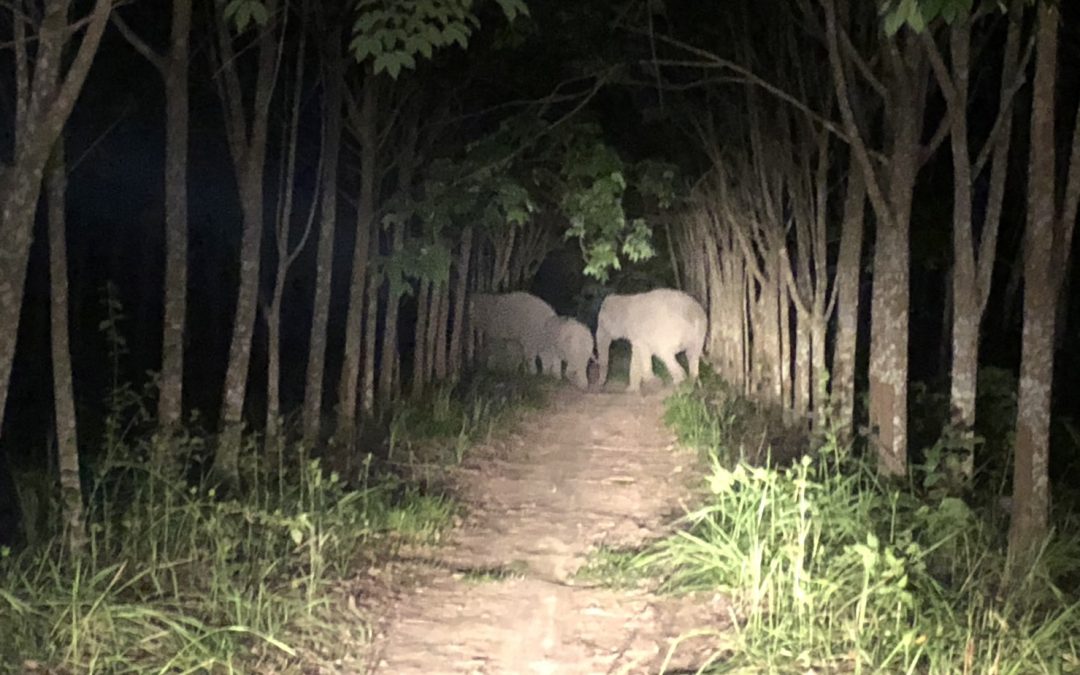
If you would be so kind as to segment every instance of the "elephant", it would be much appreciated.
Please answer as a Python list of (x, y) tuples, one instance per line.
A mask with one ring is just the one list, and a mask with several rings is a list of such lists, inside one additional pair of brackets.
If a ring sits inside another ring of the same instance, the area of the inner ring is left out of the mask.
[(583, 390), (589, 387), (587, 372), (589, 364), (593, 359), (594, 341), (592, 332), (581, 322), (571, 317), (555, 316), (547, 320), (544, 324), (542, 332), (546, 348), (541, 357), (546, 373), (556, 377), (561, 377), (561, 363), (566, 362), (566, 376), (574, 385)]
[(470, 298), (470, 313), (474, 328), (488, 338), (496, 340), (513, 340), (520, 344), (527, 373), (540, 373), (535, 360), (540, 357), (543, 365), (545, 355), (551, 358), (544, 335), (544, 323), (550, 319), (556, 317), (555, 311), (542, 299), (525, 292), (513, 292), (504, 294), (475, 293)]
[(631, 344), (632, 352), (628, 391), (639, 391), (643, 379), (653, 379), (651, 361), (653, 355), (660, 358), (677, 384), (686, 379), (686, 374), (676, 359), (678, 352), (685, 351), (691, 379), (697, 378), (707, 327), (706, 312), (697, 301), (682, 291), (663, 288), (636, 294), (612, 294), (607, 296), (601, 305), (597, 321), (596, 341), (599, 366), (599, 383), (604, 384), (608, 374), (610, 342), (615, 339), (626, 338)]

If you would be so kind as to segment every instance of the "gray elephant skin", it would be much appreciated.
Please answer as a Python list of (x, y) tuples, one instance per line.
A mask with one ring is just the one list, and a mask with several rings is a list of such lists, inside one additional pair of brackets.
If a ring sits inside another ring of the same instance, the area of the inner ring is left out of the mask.
[(598, 316), (596, 338), (601, 384), (607, 380), (610, 344), (614, 339), (627, 339), (631, 344), (632, 352), (628, 391), (639, 391), (643, 379), (652, 380), (652, 357), (656, 356), (662, 361), (677, 385), (686, 378), (686, 373), (676, 359), (678, 352), (686, 352), (690, 378), (697, 379), (707, 326), (706, 313), (700, 304), (686, 293), (672, 289), (657, 289), (647, 292), (627, 295), (615, 294), (607, 296), (603, 302)]
[(526, 373), (540, 373), (535, 360), (549, 352), (544, 331), (545, 322), (557, 316), (555, 312), (544, 300), (525, 292), (512, 292), (503, 294), (476, 293), (471, 296), (470, 309), (474, 328), (488, 338), (495, 340), (513, 340), (521, 345)]
[(543, 340), (547, 345), (547, 350), (541, 357), (546, 373), (558, 378), (562, 375), (561, 368), (562, 363), (566, 363), (565, 377), (580, 389), (585, 390), (589, 386), (587, 373), (588, 365), (593, 356), (594, 342), (592, 333), (583, 323), (571, 317), (555, 316), (545, 322), (543, 330)]

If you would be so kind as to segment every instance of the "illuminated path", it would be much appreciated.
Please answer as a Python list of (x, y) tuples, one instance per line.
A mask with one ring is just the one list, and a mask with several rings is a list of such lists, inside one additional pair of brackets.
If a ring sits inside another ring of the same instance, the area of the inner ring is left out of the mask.
[[(414, 586), (401, 591), (379, 627), (372, 673), (514, 673), (657, 673), (674, 641), (681, 633), (704, 626), (719, 628), (727, 623), (727, 611), (719, 600), (659, 598), (644, 590), (604, 590), (572, 577), (595, 546), (629, 547), (664, 534), (697, 479), (692, 452), (674, 449), (674, 438), (662, 424), (662, 395), (586, 394), (567, 388), (556, 392), (549, 408), (531, 414), (513, 435), (474, 450), (461, 475), (461, 494), (470, 507), (464, 523), (450, 535), (451, 544), (434, 552), (438, 557)], [(672, 668), (690, 668), (708, 653), (712, 638), (697, 638), (681, 643), (673, 658)], [(482, 575), (477, 571), (492, 569), (513, 572), (507, 575)]]

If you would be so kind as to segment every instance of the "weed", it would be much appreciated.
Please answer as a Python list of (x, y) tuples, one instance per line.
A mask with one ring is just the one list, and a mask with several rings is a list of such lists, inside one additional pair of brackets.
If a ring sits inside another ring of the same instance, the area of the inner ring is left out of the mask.
[(751, 422), (734, 411), (757, 413), (708, 380), (705, 385), (681, 392), (670, 399), (667, 419), (684, 443), (695, 445), (710, 458), (707, 504), (685, 517), (683, 530), (649, 548), (627, 564), (663, 577), (667, 590), (719, 589), (730, 596), (737, 618), (733, 647), (723, 655), (724, 668), (787, 672), (858, 672), (985, 673), (1067, 672), (1080, 662), (1080, 603), (1067, 590), (1069, 569), (1080, 545), (1077, 539), (1059, 535), (1046, 542), (1035, 572), (1018, 585), (1006, 585), (1001, 533), (967, 503), (942, 490), (939, 482), (948, 449), (930, 449), (912, 487), (881, 483), (870, 465), (836, 442), (835, 434), (825, 433), (820, 447), (788, 467), (748, 464), (744, 450), (730, 445)]

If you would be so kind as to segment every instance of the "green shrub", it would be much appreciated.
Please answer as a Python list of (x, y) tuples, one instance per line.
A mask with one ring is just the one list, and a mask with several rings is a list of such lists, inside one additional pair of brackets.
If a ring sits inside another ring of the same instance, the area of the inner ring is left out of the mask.
[(684, 529), (638, 556), (636, 565), (663, 574), (667, 590), (717, 589), (731, 597), (735, 645), (715, 658), (727, 669), (782, 672), (852, 672), (998, 673), (1073, 672), (1080, 662), (1080, 604), (1063, 589), (1080, 548), (1077, 539), (1057, 535), (1045, 544), (1038, 570), (1022, 581), (1007, 585), (1001, 534), (963, 500), (921, 488), (936, 469), (925, 465), (914, 488), (879, 482), (872, 467), (826, 434), (819, 449), (785, 468), (749, 465), (742, 450), (730, 446), (740, 429), (753, 424), (740, 416), (753, 409), (707, 379), (704, 386), (682, 391), (670, 400), (667, 418), (683, 442), (699, 447), (710, 457), (707, 504), (685, 517)]

